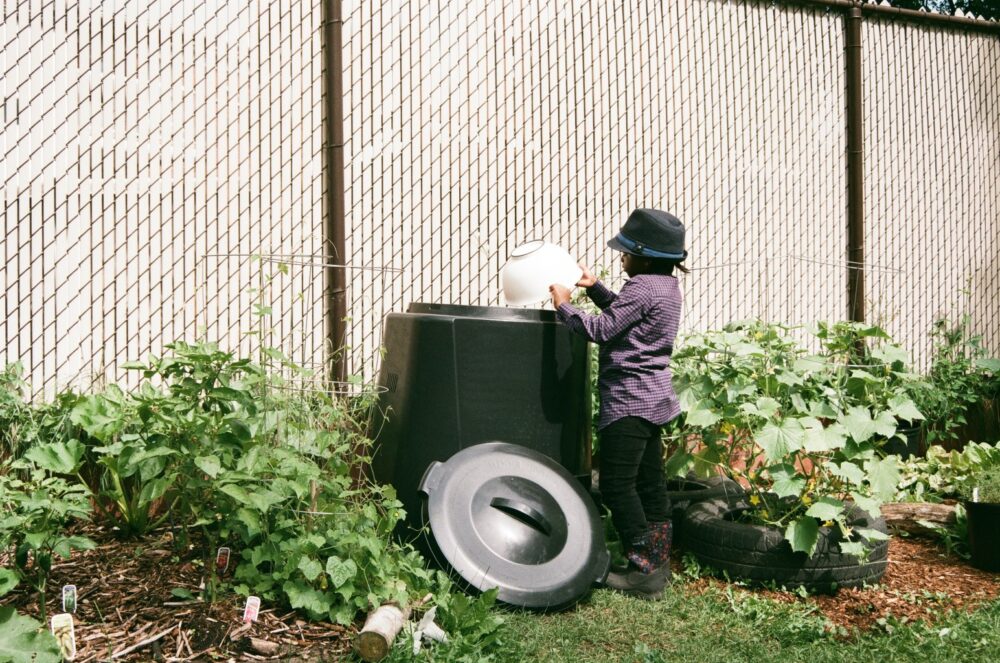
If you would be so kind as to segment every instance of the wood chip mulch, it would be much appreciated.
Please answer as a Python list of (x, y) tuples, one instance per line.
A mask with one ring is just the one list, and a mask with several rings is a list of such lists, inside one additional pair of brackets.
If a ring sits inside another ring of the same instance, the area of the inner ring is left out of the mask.
[[(197, 597), (202, 576), (198, 554), (178, 555), (173, 551), (169, 534), (163, 533), (137, 541), (117, 540), (104, 531), (93, 529), (85, 533), (99, 544), (95, 550), (73, 553), (71, 560), (54, 559), (46, 604), (48, 616), (61, 612), (61, 586), (74, 583), (78, 593), (78, 608), (73, 618), (77, 647), (76, 663), (95, 661), (248, 661), (269, 660), (322, 662), (344, 660), (356, 629), (329, 623), (308, 622), (292, 612), (262, 606), (256, 623), (243, 624), (244, 599), (227, 592), (211, 604), (196, 600), (184, 600), (172, 594), (172, 589), (186, 590)], [(0, 600), (0, 604), (14, 605), (20, 613), (39, 618), (37, 593), (24, 583)]]
[[(345, 660), (358, 624), (351, 627), (305, 621), (295, 613), (263, 606), (257, 623), (242, 623), (244, 600), (230, 592), (211, 604), (177, 598), (171, 590), (186, 590), (197, 596), (203, 573), (196, 552), (178, 555), (165, 531), (138, 541), (118, 540), (105, 531), (94, 528), (85, 533), (99, 544), (95, 550), (74, 553), (71, 560), (54, 560), (47, 603), (48, 616), (60, 612), (60, 590), (65, 583), (77, 585), (79, 607), (74, 617), (78, 662), (105, 661), (248, 661), (271, 660), (319, 662)], [(793, 593), (758, 589), (759, 594), (787, 603), (810, 603), (844, 633), (880, 627), (888, 620), (932, 622), (950, 610), (971, 610), (1000, 596), (1000, 575), (975, 569), (929, 540), (894, 537), (890, 543), (888, 571), (878, 586), (860, 589), (841, 589), (837, 594), (802, 597)], [(17, 607), (18, 611), (39, 618), (35, 591), (23, 584), (0, 601)], [(717, 580), (703, 578), (689, 584), (695, 591), (720, 584)], [(675, 573), (682, 573), (679, 556), (674, 557)]]
[[(1000, 575), (975, 569), (964, 560), (948, 553), (933, 540), (895, 536), (890, 540), (888, 569), (879, 584), (872, 587), (839, 590), (836, 594), (802, 597), (794, 593), (761, 589), (751, 590), (780, 602), (813, 604), (835, 627), (843, 628), (843, 633), (881, 628), (892, 620), (899, 622), (916, 621), (932, 624), (950, 611), (971, 611), (984, 604), (1000, 597)], [(691, 584), (696, 591), (720, 581), (700, 579)], [(674, 570), (680, 573), (682, 568), (678, 565)]]

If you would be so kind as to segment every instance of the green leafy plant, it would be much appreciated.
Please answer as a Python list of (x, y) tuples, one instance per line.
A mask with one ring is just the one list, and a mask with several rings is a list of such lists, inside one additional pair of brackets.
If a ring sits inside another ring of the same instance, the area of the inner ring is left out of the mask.
[(905, 371), (905, 356), (879, 328), (848, 323), (821, 325), (814, 332), (824, 353), (812, 355), (790, 338), (787, 327), (759, 322), (731, 324), (722, 330), (687, 337), (674, 358), (674, 382), (684, 410), (671, 431), (678, 449), (667, 461), (668, 475), (680, 475), (692, 468), (702, 473), (722, 472), (748, 488), (753, 509), (747, 513), (756, 522), (782, 529), (793, 550), (813, 554), (822, 526), (839, 527), (844, 539), (840, 546), (844, 552), (863, 553), (864, 545), (860, 538), (875, 539), (885, 536), (872, 530), (852, 530), (845, 521), (850, 501), (875, 514), (881, 503), (893, 496), (899, 476), (895, 456), (884, 457), (879, 447), (897, 434), (897, 421), (919, 419), (921, 414), (899, 386), (916, 378)]
[(433, 660), (476, 663), (480, 661), (505, 660), (495, 656), (505, 648), (502, 627), (505, 621), (496, 608), (497, 589), (492, 589), (474, 596), (455, 591), (445, 575), (439, 571), (436, 575), (436, 583), (440, 589), (434, 594), (438, 606), (437, 621), (449, 637), (449, 644), (435, 647)]
[(965, 508), (961, 503), (955, 505), (955, 522), (946, 526), (935, 526), (936, 533), (945, 549), (949, 553), (967, 559), (971, 556), (968, 544), (968, 517)]
[[(169, 521), (177, 548), (194, 546), (205, 574), (202, 598), (209, 601), (231, 589), (295, 608), (307, 617), (351, 624), (359, 614), (387, 601), (406, 603), (433, 590), (444, 605), (453, 599), (413, 547), (397, 542), (392, 532), (404, 514), (392, 488), (371, 483), (359, 468), (370, 455), (372, 442), (367, 437), (376, 390), (357, 381), (336, 385), (313, 379), (274, 350), (263, 351), (267, 367), (238, 358), (215, 345), (178, 343), (168, 346), (168, 354), (128, 366), (142, 373), (139, 386), (128, 392), (113, 386), (92, 394), (61, 393), (52, 404), (25, 405), (29, 443), (10, 471), (0, 471), (0, 544), (18, 552), (13, 568), (0, 570), (0, 595), (27, 580), (43, 593), (53, 557), (92, 545), (88, 540), (66, 534), (66, 525), (95, 513), (107, 525), (126, 536), (138, 536)], [(221, 578), (214, 562), (217, 549), (224, 544), (234, 551), (228, 576)], [(468, 609), (470, 623), (481, 618), (484, 630), (491, 623), (477, 607)], [(468, 640), (486, 641), (485, 632)], [(289, 372), (303, 379), (289, 382)]]
[[(369, 398), (361, 388), (359, 401), (352, 403), (335, 393), (315, 392), (294, 401), (299, 407), (291, 407), (281, 391), (267, 395), (268, 409), (285, 412), (269, 433), (279, 446), (268, 454), (287, 456), (283, 462), (262, 470), (270, 491), (283, 490), (284, 498), (265, 511), (257, 503), (236, 512), (230, 524), (246, 548), (236, 577), (246, 584), (241, 590), (267, 594), (284, 593), (293, 606), (341, 623), (349, 623), (357, 612), (384, 601), (407, 602), (408, 594), (428, 590), (430, 576), (423, 561), (412, 548), (395, 542), (391, 533), (404, 514), (392, 488), (371, 484), (353, 471), (351, 461), (367, 458), (371, 443), (362, 433), (366, 423), (353, 417), (367, 412)], [(261, 533), (255, 532), (255, 523), (261, 523)]]
[(818, 358), (822, 363), (822, 368), (818, 373), (832, 391), (834, 406), (866, 408), (887, 430), (890, 415), (898, 426), (902, 422), (909, 424), (923, 420), (924, 416), (910, 395), (915, 386), (925, 383), (908, 369), (909, 354), (893, 341), (881, 327), (861, 323), (841, 321), (832, 324), (819, 322), (813, 332), (823, 350)]
[(315, 462), (290, 449), (274, 448), (256, 454), (252, 465), (244, 462), (232, 472), (219, 473), (219, 491), (231, 500), (227, 506), (221, 496), (216, 497), (222, 515), (220, 537), (234, 541), (242, 553), (235, 572), (238, 592), (284, 601), (315, 619), (328, 619), (345, 625), (352, 622), (357, 612), (387, 601), (406, 603), (412, 593), (428, 589), (430, 576), (417, 552), (392, 540), (392, 530), (402, 512), (390, 489), (371, 486), (352, 488), (350, 475), (323, 473)]
[(1000, 359), (982, 356), (975, 359), (973, 363), (981, 378), (981, 396), (995, 408), (997, 407), (997, 402), (1000, 397)]
[(977, 501), (987, 503), (1000, 504), (1000, 465), (993, 465), (978, 470), (971, 473), (960, 483), (958, 492), (966, 501)]
[(71, 482), (53, 473), (73, 474), (77, 469), (82, 449), (68, 448), (64, 444), (31, 448), (22, 460), (15, 463), (28, 474), (24, 480), (15, 473), (0, 474), (0, 549), (13, 550), (13, 567), (0, 577), (0, 586), (7, 592), (22, 581), (26, 581), (37, 591), (40, 615), (44, 620), (47, 585), (54, 555), (68, 560), (72, 551), (92, 549), (95, 545), (89, 538), (66, 534), (66, 526), (74, 520), (87, 520), (90, 516), (89, 490), (77, 482)]
[(228, 483), (219, 476), (227, 469), (237, 471), (239, 462), (259, 445), (251, 426), (258, 416), (258, 391), (265, 378), (263, 369), (246, 359), (237, 359), (214, 344), (191, 344), (179, 342), (166, 346), (173, 353), (160, 358), (152, 358), (148, 365), (128, 364), (129, 368), (140, 370), (146, 380), (162, 383), (165, 387), (159, 390), (146, 381), (135, 395), (136, 409), (144, 430), (140, 435), (121, 442), (143, 445), (140, 473), (144, 486), (139, 498), (143, 503), (162, 498), (171, 506), (166, 511), (177, 525), (182, 525), (178, 541), (185, 542), (188, 528), (196, 528), (203, 536), (203, 558), (207, 571), (205, 598), (212, 601), (220, 585), (213, 559), (220, 542), (219, 521), (232, 500), (223, 489)]
[(155, 507), (171, 486), (170, 476), (166, 471), (169, 465), (169, 458), (177, 453), (158, 432), (146, 426), (143, 395), (156, 392), (145, 385), (137, 398), (114, 386), (108, 387), (103, 393), (78, 397), (70, 409), (70, 421), (80, 429), (76, 434), (88, 447), (88, 455), (92, 465), (89, 480), (82, 477), (94, 491), (98, 516), (125, 536), (141, 536), (160, 525), (169, 516), (169, 505), (157, 516)]
[[(597, 431), (600, 403), (598, 389), (599, 367), (599, 346), (592, 342), (589, 346), (589, 369), (591, 400), (591, 419), (592, 425), (591, 436), (592, 454), (596, 457), (599, 453), (600, 438)], [(588, 297), (585, 289), (579, 289), (574, 292), (571, 302), (575, 307), (592, 315), (600, 314), (600, 310)], [(600, 267), (594, 272), (599, 280), (604, 281), (608, 278), (609, 270), (605, 267)]]
[(961, 450), (948, 451), (940, 446), (931, 446), (927, 450), (924, 458), (913, 458), (901, 464), (900, 471), (900, 479), (894, 501), (923, 502), (939, 502), (944, 499), (959, 497), (961, 487), (974, 475), (983, 470), (1000, 467), (1000, 444), (993, 444), (970, 442)]
[(935, 321), (931, 334), (933, 345), (932, 364), (925, 382), (910, 384), (911, 395), (926, 418), (924, 425), (928, 444), (965, 441), (959, 439), (968, 423), (971, 411), (985, 402), (994, 406), (1000, 390), (1000, 360), (988, 358), (980, 336), (970, 333), (970, 317), (966, 316), (954, 323), (945, 318)]
[(53, 635), (39, 622), (29, 617), (18, 614), (12, 606), (0, 606), (0, 661), (9, 661), (13, 663), (60, 663), (63, 659), (58, 643)]
[(155, 469), (174, 518), (199, 532), (207, 574), (204, 598), (211, 600), (221, 587), (213, 561), (219, 545), (230, 545), (238, 555), (234, 576), (237, 591), (288, 604), (312, 618), (351, 624), (357, 612), (384, 601), (407, 602), (410, 593), (427, 589), (429, 576), (423, 560), (413, 549), (396, 543), (390, 534), (403, 513), (391, 488), (376, 486), (355, 476), (353, 463), (366, 456), (371, 442), (364, 436), (365, 422), (356, 420), (371, 408), (370, 390), (357, 389), (358, 398), (345, 398), (330, 390), (285, 390), (286, 381), (268, 378), (263, 368), (210, 345), (174, 344), (171, 355), (133, 366), (165, 387), (155, 390), (144, 384), (135, 397), (148, 449), (154, 441), (157, 451)]
[(728, 585), (722, 591), (728, 602), (731, 611), (745, 621), (751, 623), (754, 627), (774, 631), (781, 640), (788, 643), (799, 641), (810, 643), (824, 637), (830, 629), (830, 622), (822, 616), (816, 606), (811, 606), (803, 610), (789, 609), (789, 606)]
[(692, 553), (685, 552), (681, 560), (684, 575), (692, 580), (696, 580), (706, 575), (710, 575), (709, 570), (702, 566), (698, 559)]
[(422, 615), (411, 615), (411, 621), (405, 626), (386, 659), (386, 663), (397, 663), (415, 661), (431, 661), (443, 663), (483, 663), (512, 660), (506, 647), (509, 643), (503, 628), (505, 620), (496, 606), (497, 589), (492, 589), (474, 596), (456, 591), (447, 575), (439, 570), (434, 575), (433, 602), (422, 607), (424, 611), (434, 606), (436, 610), (435, 621), (447, 635), (447, 642), (434, 642), (424, 638), (422, 647), (418, 653), (414, 653), (412, 635), (416, 622)]
[(32, 425), (32, 408), (24, 401), (27, 387), (23, 379), (23, 367), (19, 362), (5, 366), (0, 372), (0, 463), (17, 458), (26, 446), (26, 439), (30, 436), (28, 432)]

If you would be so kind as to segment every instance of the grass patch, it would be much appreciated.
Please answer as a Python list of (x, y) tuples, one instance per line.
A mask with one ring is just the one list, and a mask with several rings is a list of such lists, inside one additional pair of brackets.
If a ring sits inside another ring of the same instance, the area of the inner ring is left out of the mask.
[(505, 660), (529, 660), (576, 663), (691, 661), (728, 663), (776, 660), (816, 663), (890, 661), (993, 661), (1000, 646), (1000, 601), (995, 601), (970, 614), (952, 613), (933, 626), (917, 623), (901, 624), (889, 619), (868, 633), (838, 634), (814, 608), (801, 604), (785, 604), (736, 588), (712, 588), (700, 594), (679, 584), (659, 602), (646, 603), (605, 590), (595, 591), (590, 600), (565, 613), (542, 615), (521, 612), (507, 616), (502, 637), (507, 643)]

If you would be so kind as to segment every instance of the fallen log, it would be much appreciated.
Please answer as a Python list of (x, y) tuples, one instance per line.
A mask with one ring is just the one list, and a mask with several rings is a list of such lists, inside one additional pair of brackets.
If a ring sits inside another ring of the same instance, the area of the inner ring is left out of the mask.
[(411, 610), (391, 604), (381, 606), (369, 614), (362, 629), (355, 638), (354, 645), (355, 652), (364, 660), (370, 662), (380, 661), (388, 654), (396, 637), (409, 617)]
[(412, 609), (419, 609), (430, 601), (432, 594), (428, 594), (411, 606), (401, 607), (394, 604), (384, 604), (369, 614), (362, 629), (355, 638), (353, 645), (355, 653), (367, 662), (379, 661), (388, 654), (396, 637), (410, 616)]
[(936, 529), (953, 525), (956, 521), (955, 506), (946, 504), (924, 503), (893, 503), (882, 505), (881, 510), (888, 527), (899, 531), (903, 531), (916, 535), (930, 535), (935, 533)]

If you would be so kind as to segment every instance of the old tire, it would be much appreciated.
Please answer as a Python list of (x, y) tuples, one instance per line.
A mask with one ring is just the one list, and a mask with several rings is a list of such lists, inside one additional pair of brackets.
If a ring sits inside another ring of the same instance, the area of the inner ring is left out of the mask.
[[(790, 588), (802, 587), (813, 592), (829, 592), (841, 587), (857, 587), (878, 582), (884, 574), (888, 563), (888, 541), (878, 541), (867, 544), (869, 552), (866, 560), (839, 551), (840, 533), (836, 528), (822, 528), (815, 553), (810, 557), (801, 552), (794, 552), (778, 528), (739, 522), (735, 519), (739, 512), (749, 509), (750, 505), (741, 498), (698, 502), (687, 509), (684, 522), (685, 539), (684, 546), (701, 564), (752, 584), (773, 584)], [(883, 518), (874, 518), (855, 505), (848, 510), (847, 523), (852, 527), (888, 532)]]
[(674, 544), (683, 544), (684, 516), (689, 506), (708, 500), (731, 499), (736, 499), (744, 494), (744, 489), (737, 483), (725, 477), (698, 478), (691, 473), (685, 477), (669, 478), (666, 483), (666, 495), (668, 499), (671, 516)]
[(708, 478), (699, 478), (690, 473), (687, 477), (670, 478), (666, 482), (666, 494), (672, 504), (684, 503), (689, 504), (710, 499), (715, 499), (740, 496), (745, 492), (739, 484), (727, 478), (719, 476)]

